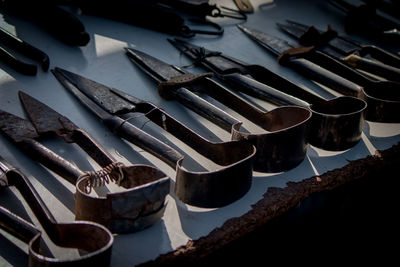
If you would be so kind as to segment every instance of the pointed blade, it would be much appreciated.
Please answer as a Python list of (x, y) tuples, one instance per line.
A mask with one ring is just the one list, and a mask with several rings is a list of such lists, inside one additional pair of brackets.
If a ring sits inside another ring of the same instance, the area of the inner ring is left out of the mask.
[(69, 71), (57, 67), (51, 71), (63, 86), (77, 97), (79, 101), (96, 115), (103, 120), (108, 118), (113, 115), (127, 113), (134, 109), (136, 106), (124, 100), (110, 91), (110, 88), (106, 86)]
[(308, 27), (304, 28), (293, 25), (285, 25), (280, 23), (276, 23), (277, 26), (283, 31), (293, 37), (297, 39), (298, 39), (307, 31)]
[(158, 82), (166, 81), (172, 78), (183, 74), (183, 72), (178, 71), (175, 67), (145, 53), (131, 48), (126, 48), (126, 53), (130, 60), (134, 63), (146, 73)]
[(58, 133), (63, 132), (64, 134), (72, 131), (78, 128), (74, 123), (64, 116), (60, 114), (48, 106), (29, 95), (19, 90), (18, 94), (24, 108), (31, 122), (34, 126), (38, 134), (54, 133)]
[[(338, 36), (329, 41), (327, 45), (340, 54), (346, 56), (351, 54), (355, 52), (360, 49), (360, 45), (354, 44), (356, 43), (351, 42), (340, 36)], [(297, 39), (303, 34), (307, 31), (310, 26), (299, 23), (291, 20), (287, 20), (288, 25), (284, 25), (277, 22), (278, 27), (282, 29), (285, 32)], [(334, 54), (331, 49), (327, 49), (325, 46), (319, 49), (327, 53), (332, 53), (329, 55), (333, 56), (338, 57), (338, 54)], [(324, 31), (317, 29), (321, 34)]]
[(6, 135), (10, 139), (15, 142), (20, 142), (26, 139), (33, 139), (39, 137), (32, 123), (27, 120), (21, 118), (0, 109), (0, 129), (4, 135)]
[(264, 47), (277, 55), (281, 54), (285, 51), (294, 47), (296, 46), (291, 44), (285, 40), (272, 36), (260, 31), (239, 25), (237, 25), (239, 29), (240, 29), (247, 35), (258, 43)]

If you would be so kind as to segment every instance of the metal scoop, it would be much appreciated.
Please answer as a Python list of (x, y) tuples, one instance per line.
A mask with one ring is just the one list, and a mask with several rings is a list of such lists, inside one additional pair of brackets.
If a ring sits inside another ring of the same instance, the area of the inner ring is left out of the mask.
[[(88, 220), (100, 223), (116, 233), (123, 233), (141, 230), (160, 220), (164, 213), (165, 207), (165, 198), (170, 189), (168, 177), (158, 169), (147, 165), (136, 165), (126, 166), (115, 161), (111, 155), (86, 132), (74, 124), (68, 119), (32, 97), (22, 92), (19, 92), (20, 99), (29, 117), (30, 121), (18, 117), (4, 111), (0, 110), (0, 130), (27, 154), (65, 179), (76, 186), (75, 205), (75, 215), (77, 220)], [(39, 138), (57, 135), (69, 143), (76, 143), (92, 157), (103, 169), (96, 172), (86, 172), (79, 169), (74, 165), (37, 141)], [(110, 182), (117, 183), (126, 190), (119, 192), (109, 193), (105, 196), (95, 196), (90, 194), (91, 188), (102, 186)]]
[[(204, 76), (199, 79), (195, 79), (196, 75), (187, 73), (175, 66), (170, 65), (140, 51), (129, 48), (127, 52), (128, 57), (145, 72), (155, 79), (161, 85), (173, 82), (176, 84), (175, 88), (171, 88), (159, 90), (160, 94), (168, 99), (171, 98), (175, 99), (184, 105), (217, 124), (227, 131), (231, 132), (233, 140), (246, 140), (253, 144), (257, 149), (254, 165), (254, 170), (266, 172), (278, 172), (288, 170), (293, 168), (303, 161), (306, 155), (308, 123), (312, 113), (307, 109), (302, 107), (281, 107), (268, 112), (259, 109), (245, 100), (232, 93), (227, 89), (218, 83)], [(219, 109), (210, 103), (203, 104), (205, 102), (191, 91), (206, 93), (225, 105), (230, 107), (265, 130), (260, 133), (255, 133), (244, 131), (241, 127), (241, 122), (218, 112)], [(188, 77), (192, 77), (193, 82), (187, 83)], [(291, 97), (277, 91), (283, 97)], [(184, 80), (184, 84), (177, 82), (179, 79)]]
[[(175, 39), (170, 41), (175, 47), (187, 55), (187, 56), (207, 69), (212, 71), (232, 88), (254, 97), (262, 99), (273, 103), (277, 105), (297, 105), (310, 108), (312, 114), (308, 136), (308, 142), (313, 145), (322, 149), (339, 151), (353, 147), (360, 140), (361, 136), (362, 126), (364, 121), (363, 116), (366, 105), (365, 101), (352, 97), (340, 97), (327, 101), (314, 94), (308, 92), (282, 77), (259, 65), (245, 63), (216, 51), (211, 51), (184, 41)], [(288, 112), (286, 119), (290, 116), (295, 116)], [(288, 154), (293, 148), (288, 147)], [(285, 139), (292, 139), (296, 139), (292, 136)], [(282, 142), (291, 142), (287, 140), (282, 140)], [(278, 93), (282, 91), (289, 94)], [(300, 100), (295, 97), (305, 100), (306, 102)]]
[(38, 228), (2, 207), (0, 207), (0, 227), (16, 237), (29, 244), (29, 266), (109, 266), (111, 258), (112, 245), (114, 240), (113, 236), (106, 228), (99, 224), (91, 222), (85, 221), (66, 223), (57, 223), (55, 219), (45, 205), (43, 201), (28, 179), (19, 171), (11, 167), (0, 157), (0, 187), (4, 187), (15, 186), (19, 191), (32, 210), (49, 237), (54, 244), (61, 247), (78, 249), (83, 252), (79, 257), (65, 258), (56, 258), (52, 257), (51, 253), (44, 254), (40, 245), (41, 241), (41, 232)]
[[(188, 204), (197, 206), (210, 208), (223, 206), (229, 204), (243, 196), (250, 189), (252, 178), (252, 162), (256, 151), (255, 147), (245, 141), (235, 141), (219, 143), (213, 143), (200, 136), (151, 103), (142, 101), (134, 97), (60, 68), (56, 68), (53, 73), (62, 85), (72, 93), (89, 109), (94, 113), (115, 133), (159, 158), (176, 170), (176, 177), (175, 192), (179, 199)], [(138, 117), (133, 112), (141, 113), (156, 124), (193, 148), (205, 157), (210, 159), (219, 165), (223, 167), (215, 171), (203, 172), (195, 172), (184, 169), (182, 165), (184, 156), (169, 146), (134, 126), (128, 121)]]
[[(366, 112), (366, 119), (371, 121), (382, 122), (400, 122), (400, 117), (396, 115), (400, 108), (400, 84), (393, 82), (368, 82), (356, 74), (357, 72), (349, 67), (344, 65), (332, 58), (318, 51), (311, 51), (303, 55), (288, 57), (284, 64), (292, 68), (306, 76), (339, 92), (346, 95), (356, 96), (366, 101), (368, 105)], [(291, 49), (295, 48), (295, 46), (282, 39), (272, 36), (254, 29), (238, 25), (241, 30), (252, 39), (270, 51), (277, 55), (282, 55)]]

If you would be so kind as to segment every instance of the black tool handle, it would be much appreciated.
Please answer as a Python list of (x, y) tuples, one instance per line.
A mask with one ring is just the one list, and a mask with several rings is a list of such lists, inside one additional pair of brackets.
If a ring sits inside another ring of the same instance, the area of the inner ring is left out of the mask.
[(304, 58), (291, 58), (288, 63), (290, 67), (301, 73), (307, 77), (335, 90), (345, 95), (354, 96), (358, 96), (362, 91), (362, 87), (326, 69), (321, 66), (314, 63)]
[(36, 75), (37, 71), (37, 67), (34, 65), (28, 63), (22, 62), (24, 61), (19, 60), (11, 54), (1, 47), (0, 48), (0, 60), (2, 61), (19, 73), (26, 75)]
[(400, 69), (392, 66), (388, 65), (372, 60), (363, 58), (357, 55), (352, 54), (352, 55), (347, 56), (344, 60), (347, 64), (353, 67), (379, 76), (389, 80), (396, 81), (400, 81)]
[(276, 105), (295, 105), (299, 106), (308, 107), (309, 103), (287, 94), (280, 91), (265, 84), (255, 80), (247, 76), (237, 73), (225, 75), (223, 77), (224, 81), (228, 84), (234, 89), (242, 92), (249, 95), (272, 103)]
[(113, 116), (103, 121), (107, 127), (108, 127), (114, 132), (123, 138), (141, 148), (154, 155), (175, 169), (177, 164), (179, 160), (183, 158), (183, 155), (171, 147), (152, 136), (133, 125), (128, 121), (116, 116)]
[(0, 41), (2, 41), (2, 43), (7, 45), (18, 51), (26, 56), (31, 58), (40, 62), (43, 70), (46, 71), (48, 70), (50, 62), (50, 60), (47, 54), (37, 48), (22, 40), (0, 27)]
[(369, 55), (373, 58), (387, 65), (390, 65), (397, 68), (400, 68), (400, 57), (397, 56), (385, 50), (375, 46), (371, 46), (367, 45), (368, 46), (362, 46), (360, 53), (363, 56), (368, 54)]
[(73, 139), (76, 144), (77, 144), (91, 156), (100, 166), (104, 167), (116, 161), (108, 151), (106, 151), (104, 147), (103, 147), (85, 131), (81, 129), (76, 129), (73, 134)]
[(20, 144), (25, 151), (28, 151), (29, 155), (34, 159), (38, 161), (42, 164), (56, 173), (74, 185), (79, 177), (84, 174), (83, 172), (70, 162), (63, 158), (40, 143), (33, 139), (24, 139)]

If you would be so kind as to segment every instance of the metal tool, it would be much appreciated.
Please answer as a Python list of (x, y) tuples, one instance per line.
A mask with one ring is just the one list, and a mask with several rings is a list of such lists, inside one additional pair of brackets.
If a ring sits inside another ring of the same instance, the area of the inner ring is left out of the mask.
[(341, 0), (328, 0), (331, 4), (346, 13), (345, 24), (345, 31), (351, 34), (354, 33), (361, 34), (368, 37), (377, 38), (381, 38), (393, 40), (398, 42), (400, 38), (400, 25), (387, 17), (382, 16), (377, 14), (376, 10), (373, 6), (369, 5), (361, 5), (357, 6), (352, 4), (347, 1)]
[(362, 0), (363, 2), (372, 7), (382, 11), (390, 15), (399, 19), (400, 19), (400, 5), (398, 1), (396, 0)]
[(104, 226), (92, 222), (84, 221), (65, 223), (58, 223), (52, 215), (27, 177), (23, 175), (20, 171), (12, 167), (0, 157), (0, 187), (7, 187), (14, 186), (16, 187), (32, 210), (49, 237), (54, 244), (60, 247), (80, 249), (80, 256), (76, 256), (72, 258), (55, 258), (49, 253), (45, 254), (41, 247), (41, 232), (38, 228), (4, 208), (0, 206), (0, 227), (26, 243), (29, 243), (29, 266), (109, 266), (111, 258), (112, 245), (114, 240), (113, 236)]
[[(257, 151), (254, 163), (254, 170), (265, 172), (279, 172), (292, 169), (305, 159), (307, 144), (307, 132), (311, 113), (308, 109), (300, 107), (283, 107), (267, 112), (258, 108), (234, 94), (218, 83), (206, 77), (199, 79), (191, 79), (194, 81), (188, 84), (188, 77), (196, 77), (196, 75), (186, 73), (177, 67), (168, 64), (140, 51), (128, 48), (127, 55), (136, 65), (162, 85), (171, 81), (175, 81), (175, 87), (160, 91), (160, 95), (168, 99), (175, 99), (185, 106), (218, 125), (225, 130), (231, 133), (232, 140), (244, 140), (250, 142), (256, 147)], [(207, 94), (246, 117), (264, 130), (263, 132), (249, 132), (241, 127), (241, 122), (219, 111), (215, 106), (208, 102), (198, 101), (199, 97), (193, 91)], [(184, 80), (185, 84), (177, 83), (178, 79)], [(277, 91), (277, 95), (285, 95)], [(286, 95), (281, 98), (291, 96)]]
[(284, 40), (250, 28), (239, 25), (238, 26), (243, 32), (259, 44), (275, 54), (280, 56), (280, 63), (289, 67), (316, 81), (337, 91), (345, 95), (356, 96), (367, 101), (366, 119), (370, 121), (381, 122), (400, 122), (400, 117), (396, 115), (400, 108), (400, 84), (395, 82), (383, 81), (375, 82), (371, 83), (361, 77), (358, 72), (330, 57), (318, 51), (314, 51), (306, 48), (304, 53), (304, 48), (298, 49), (293, 45)]
[[(2, 61), (18, 72), (22, 74), (29, 75), (36, 75), (37, 71), (37, 66), (23, 61), (19, 59), (15, 56), (13, 54), (14, 51), (18, 52), (23, 55), (39, 62), (43, 70), (46, 71), (48, 70), (50, 62), (48, 55), (43, 52), (37, 48), (22, 40), (18, 38), (4, 29), (0, 27), (0, 60)], [(4, 44), (8, 49), (3, 46)]]
[[(233, 89), (257, 98), (271, 102), (277, 105), (297, 105), (309, 108), (312, 112), (312, 115), (307, 140), (314, 146), (328, 150), (344, 150), (353, 146), (360, 140), (362, 131), (364, 112), (366, 104), (363, 100), (352, 97), (339, 97), (328, 101), (317, 96), (305, 90), (284, 78), (259, 65), (245, 63), (216, 51), (211, 51), (184, 41), (176, 40), (170, 42), (179, 50), (185, 54), (195, 62), (207, 69), (213, 71), (216, 75)], [(277, 89), (304, 100), (308, 102), (301, 101), (285, 94), (276, 94)], [(289, 142), (295, 138), (288, 137), (284, 141)], [(290, 144), (288, 153), (294, 148), (293, 144)], [(293, 116), (292, 114), (288, 113), (288, 117)]]
[(33, 22), (46, 31), (52, 36), (68, 45), (86, 46), (90, 40), (89, 34), (87, 33), (83, 24), (75, 15), (58, 6), (52, 1), (40, 1), (18, 0), (0, 0), (0, 10), (7, 14), (10, 14)]
[[(366, 46), (356, 45), (340, 37), (334, 37), (337, 33), (331, 30), (324, 33), (316, 28), (288, 20), (286, 26), (285, 24), (277, 23), (278, 27), (298, 40), (301, 45), (307, 46), (314, 45), (319, 50), (347, 65), (382, 77), (394, 81), (400, 81), (400, 58), (395, 55), (388, 52), (375, 46)], [(331, 31), (333, 38), (325, 39), (323, 36)], [(395, 63), (395, 66), (391, 66), (390, 63), (385, 64), (381, 63), (387, 60), (387, 61)], [(365, 58), (361, 57), (362, 53), (370, 58)], [(377, 58), (372, 58), (371, 56), (375, 56)], [(382, 61), (380, 62), (373, 59), (375, 59)]]
[[(109, 129), (121, 137), (154, 155), (176, 170), (175, 193), (181, 201), (191, 205), (210, 208), (223, 206), (229, 204), (243, 196), (250, 188), (252, 180), (252, 174), (253, 158), (256, 152), (255, 147), (244, 141), (235, 141), (219, 143), (210, 142), (176, 120), (164, 111), (151, 103), (140, 100), (121, 91), (106, 86), (78, 75), (56, 67), (53, 73), (62, 85), (73, 94), (90, 110), (98, 116)], [(144, 116), (188, 145), (205, 157), (222, 166), (219, 170), (204, 172), (196, 172), (187, 170), (182, 166), (184, 157), (181, 153), (139, 129), (129, 122), (137, 117)]]
[[(0, 110), (0, 130), (27, 154), (65, 179), (76, 186), (75, 203), (75, 215), (77, 220), (88, 220), (100, 223), (116, 233), (123, 233), (141, 230), (160, 220), (165, 210), (165, 198), (170, 189), (168, 177), (158, 169), (147, 165), (136, 165), (126, 166), (122, 163), (118, 162), (87, 133), (74, 124), (68, 119), (32, 97), (22, 92), (19, 92), (20, 99), (29, 117), (30, 121), (18, 117), (9, 113)], [(83, 171), (68, 161), (38, 142), (38, 139), (47, 136), (57, 136), (69, 143), (76, 143), (92, 157), (103, 169), (96, 172)], [(113, 182), (127, 190), (114, 193), (109, 193), (105, 196), (95, 196), (90, 194), (92, 188), (103, 186), (109, 182)]]

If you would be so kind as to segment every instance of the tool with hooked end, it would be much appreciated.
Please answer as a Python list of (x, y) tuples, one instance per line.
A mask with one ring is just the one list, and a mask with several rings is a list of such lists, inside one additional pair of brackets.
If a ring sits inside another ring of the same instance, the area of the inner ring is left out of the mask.
[[(249, 95), (258, 98), (271, 102), (277, 105), (298, 105), (309, 108), (312, 112), (308, 137), (309, 144), (328, 150), (344, 150), (353, 146), (360, 140), (362, 131), (364, 112), (366, 105), (365, 101), (352, 97), (340, 97), (327, 101), (303, 89), (260, 65), (250, 64), (245, 63), (216, 51), (211, 51), (206, 49), (184, 41), (175, 39), (170, 41), (175, 47), (195, 62), (207, 69), (213, 71), (216, 75), (233, 89)], [(289, 94), (304, 100), (302, 101), (284, 94), (276, 94), (277, 90), (283, 91)], [(293, 115), (288, 112), (286, 119), (289, 119)]]
[[(67, 118), (25, 93), (19, 91), (19, 96), (25, 110), (29, 117), (29, 121), (0, 110), (0, 131), (33, 158), (65, 179), (76, 186), (75, 203), (75, 215), (77, 220), (90, 220), (104, 225), (113, 232), (122, 233), (137, 231), (147, 227), (160, 220), (165, 210), (165, 198), (169, 191), (170, 178), (156, 168), (145, 165), (136, 165), (126, 166), (122, 163), (117, 161), (86, 132), (77, 126)], [(42, 144), (37, 139), (49, 136), (57, 136), (69, 143), (76, 143), (94, 159), (103, 169), (96, 171), (83, 171)], [(113, 193), (108, 192), (106, 196), (95, 196), (90, 193), (92, 188), (102, 186), (112, 181), (126, 190)]]
[(48, 70), (50, 62), (48, 55), (43, 52), (37, 48), (22, 40), (18, 38), (9, 32), (0, 27), (0, 60), (8, 65), (15, 70), (22, 74), (29, 75), (36, 75), (37, 71), (37, 66), (23, 61), (14, 56), (9, 49), (6, 49), (3, 45), (12, 50), (20, 53), (30, 58), (39, 62), (43, 70), (46, 71)]
[[(352, 67), (372, 73), (392, 81), (400, 81), (400, 58), (397, 56), (375, 46), (354, 44), (353, 42), (348, 41), (342, 37), (338, 36), (336, 32), (331, 29), (326, 32), (319, 30), (314, 27), (287, 20), (286, 24), (277, 23), (278, 27), (285, 32), (297, 39), (301, 45), (308, 46), (316, 46), (316, 49), (323, 52), (339, 61)], [(360, 57), (363, 55), (364, 55), (370, 58)], [(324, 36), (332, 35), (329, 37), (324, 37)]]
[[(223, 206), (229, 204), (243, 196), (250, 188), (252, 181), (252, 174), (253, 158), (256, 152), (255, 146), (243, 141), (236, 141), (217, 143), (210, 142), (188, 128), (161, 109), (151, 103), (140, 100), (121, 91), (106, 86), (60, 68), (56, 68), (53, 73), (62, 85), (79, 99), (81, 103), (94, 113), (113, 132), (130, 142), (144, 149), (160, 159), (176, 170), (175, 192), (179, 199), (188, 204), (203, 207), (211, 208)], [(214, 171), (208, 171), (196, 172), (187, 170), (182, 166), (184, 157), (181, 153), (144, 132), (129, 122), (138, 117), (137, 113), (141, 114), (191, 147), (199, 153), (222, 167)]]
[(42, 232), (35, 226), (2, 207), (0, 207), (0, 227), (19, 239), (29, 244), (29, 266), (109, 266), (111, 258), (112, 245), (114, 240), (113, 236), (104, 226), (92, 222), (84, 221), (65, 223), (58, 223), (52, 215), (27, 177), (18, 170), (12, 167), (0, 157), (0, 188), (2, 191), (6, 187), (15, 186), (21, 194), (37, 218), (51, 240), (55, 245), (60, 247), (77, 249), (81, 252), (79, 256), (64, 258), (55, 258), (50, 252), (44, 253), (41, 247)]
[[(278, 172), (288, 170), (298, 165), (305, 159), (307, 143), (306, 137), (311, 113), (308, 109), (301, 107), (281, 107), (268, 112), (260, 109), (234, 94), (215, 81), (201, 74), (197, 75), (187, 73), (176, 67), (166, 63), (140, 51), (128, 48), (127, 55), (135, 64), (159, 83), (159, 94), (167, 99), (175, 99), (185, 106), (218, 125), (223, 129), (230, 132), (232, 140), (244, 140), (253, 144), (257, 150), (253, 170), (265, 172)], [(260, 133), (249, 132), (241, 127), (242, 122), (218, 111), (220, 110), (209, 102), (199, 101), (200, 97), (192, 92), (201, 92), (209, 95), (220, 102), (238, 112), (263, 129)], [(174, 86), (166, 88), (162, 85), (174, 83)], [(277, 91), (276, 94), (288, 98), (292, 98)], [(179, 80), (185, 81), (180, 83)]]
[(241, 30), (252, 39), (262, 46), (276, 55), (279, 55), (280, 63), (293, 69), (312, 79), (345, 95), (356, 96), (367, 101), (366, 119), (370, 121), (381, 122), (400, 122), (400, 117), (396, 115), (400, 108), (400, 84), (395, 82), (387, 81), (374, 81), (372, 82), (363, 75), (327, 55), (309, 48), (298, 48), (284, 40), (254, 29), (238, 25)]

